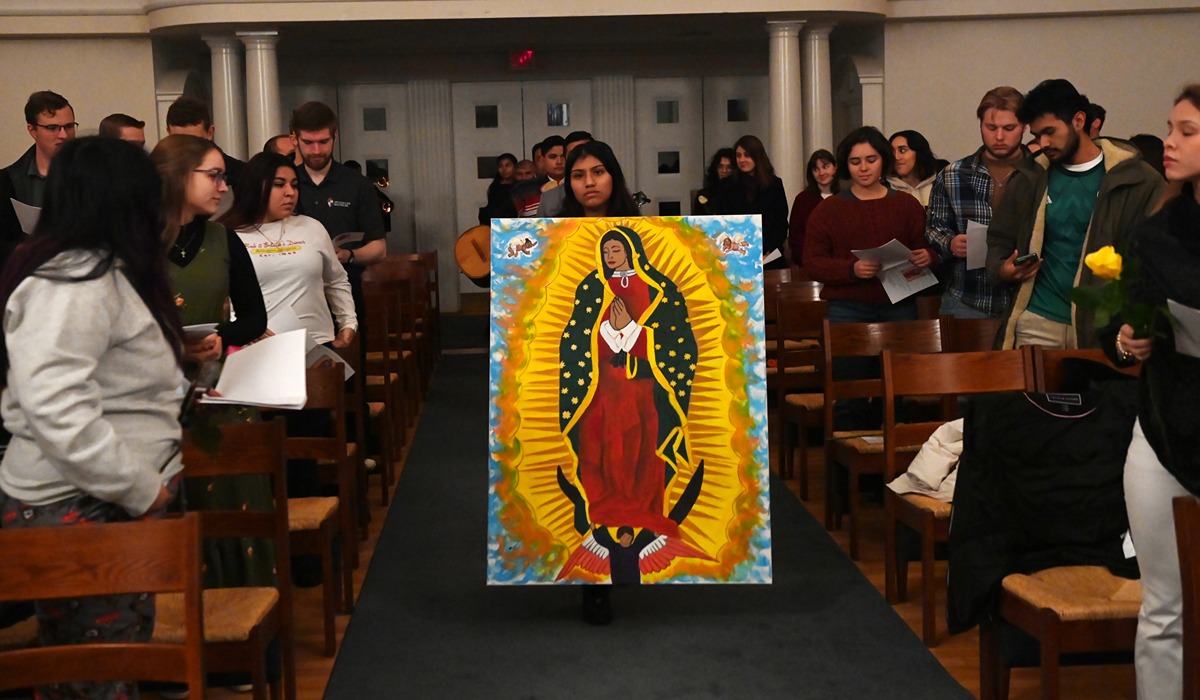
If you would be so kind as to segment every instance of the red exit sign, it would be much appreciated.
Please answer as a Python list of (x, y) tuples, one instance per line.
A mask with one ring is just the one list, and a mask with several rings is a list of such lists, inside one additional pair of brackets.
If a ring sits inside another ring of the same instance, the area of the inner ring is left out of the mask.
[(533, 50), (529, 49), (518, 49), (510, 52), (509, 59), (509, 68), (515, 70), (531, 70), (535, 68), (535, 55)]

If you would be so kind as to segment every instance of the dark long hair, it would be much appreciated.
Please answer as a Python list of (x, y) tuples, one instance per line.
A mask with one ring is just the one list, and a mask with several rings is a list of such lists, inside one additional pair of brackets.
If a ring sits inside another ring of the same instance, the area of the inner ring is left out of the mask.
[(848, 134), (838, 145), (836, 165), (838, 178), (844, 180), (849, 180), (851, 176), (848, 161), (852, 150), (857, 144), (866, 143), (881, 157), (883, 167), (882, 172), (884, 177), (893, 170), (894, 154), (889, 141), (885, 139), (879, 130), (871, 126), (864, 126), (856, 129)]
[(732, 168), (731, 176), (736, 173), (736, 156), (733, 148), (724, 147), (717, 150), (713, 156), (707, 169), (704, 184), (710, 191), (715, 190), (721, 178), (718, 173), (719, 164), (722, 159), (728, 159)]
[[(178, 361), (182, 365), (182, 330), (166, 273), (166, 242), (163, 237), (162, 182), (147, 154), (141, 148), (120, 140), (100, 137), (87, 137), (66, 142), (53, 159), (46, 182), (44, 205), (34, 233), (15, 248), (0, 274), (0, 307), (6, 305), (14, 290), (25, 279), (31, 276), (71, 283), (97, 279), (118, 266), (154, 318)], [(102, 257), (91, 270), (81, 276), (44, 266), (58, 254), (68, 251), (94, 251)], [(10, 360), (4, 344), (0, 342), (0, 382), (6, 375)]]
[(285, 167), (295, 173), (294, 163), (287, 157), (274, 153), (262, 152), (254, 156), (248, 161), (239, 178), (234, 191), (234, 202), (230, 210), (220, 217), (219, 222), (233, 229), (245, 229), (262, 223), (269, 207), (270, 195), (278, 168)]
[(833, 179), (830, 184), (831, 193), (835, 194), (840, 191), (840, 181), (836, 174), (837, 161), (834, 155), (829, 151), (825, 149), (818, 149), (812, 153), (806, 165), (805, 176), (808, 190), (819, 191), (819, 186), (813, 174), (814, 168), (821, 162), (827, 162), (835, 167), (835, 174)]
[[(754, 183), (757, 190), (763, 190), (770, 185), (776, 175), (771, 162), (760, 139), (756, 136), (747, 134), (740, 137), (735, 143), (734, 149), (742, 148), (755, 164), (755, 169), (753, 175)], [(740, 182), (748, 176), (735, 166), (734, 176), (738, 177)]]
[[(914, 165), (914, 170), (919, 181), (923, 181), (936, 174), (940, 169), (938, 160), (934, 155), (927, 139), (920, 133), (914, 130), (902, 130), (891, 135), (888, 139), (889, 146), (896, 137), (906, 138), (907, 146), (916, 153), (916, 161)], [(895, 165), (893, 152), (893, 160), (889, 170), (885, 171), (885, 175), (895, 175)]]
[(571, 182), (571, 172), (573, 167), (579, 160), (588, 156), (594, 157), (605, 167), (612, 179), (612, 192), (607, 205), (606, 216), (638, 216), (640, 212), (628, 189), (623, 172), (610, 146), (601, 141), (590, 141), (577, 145), (567, 157), (563, 187), (566, 187), (561, 213), (561, 217), (582, 217), (584, 213), (582, 204), (576, 199)]

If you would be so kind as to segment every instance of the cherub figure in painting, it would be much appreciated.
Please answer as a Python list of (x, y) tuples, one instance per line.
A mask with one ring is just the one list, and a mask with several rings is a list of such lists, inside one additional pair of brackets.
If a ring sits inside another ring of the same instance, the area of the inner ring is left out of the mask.
[[(575, 505), (575, 529), (581, 534), (602, 526), (652, 531), (653, 536), (677, 537), (685, 513), (666, 512), (665, 498), (673, 479), (688, 465), (687, 414), (698, 357), (685, 299), (674, 283), (648, 262), (640, 236), (626, 227), (616, 227), (601, 237), (597, 250), (597, 267), (577, 285), (573, 311), (560, 343), (560, 426), (570, 445), (575, 469), (559, 470), (559, 485)], [(704, 469), (695, 469), (687, 490), (694, 494), (699, 489)]]

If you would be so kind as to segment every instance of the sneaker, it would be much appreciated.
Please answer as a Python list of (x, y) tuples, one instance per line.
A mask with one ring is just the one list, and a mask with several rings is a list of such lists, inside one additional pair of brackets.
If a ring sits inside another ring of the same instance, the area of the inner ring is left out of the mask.
[(610, 600), (610, 587), (606, 585), (583, 585), (582, 590), (582, 611), (583, 619), (589, 624), (599, 626), (610, 624), (613, 620), (613, 613)]

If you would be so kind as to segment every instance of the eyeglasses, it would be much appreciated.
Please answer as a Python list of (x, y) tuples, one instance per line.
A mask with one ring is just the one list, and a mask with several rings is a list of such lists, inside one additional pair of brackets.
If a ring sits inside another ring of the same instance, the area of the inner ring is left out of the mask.
[(205, 170), (197, 169), (192, 172), (201, 173), (211, 178), (215, 184), (219, 186), (223, 183), (227, 182), (227, 175), (225, 171), (218, 169), (213, 169)]
[(68, 133), (73, 133), (78, 126), (78, 121), (65, 124), (34, 124), (34, 126), (45, 130), (50, 133), (56, 134), (64, 130)]

